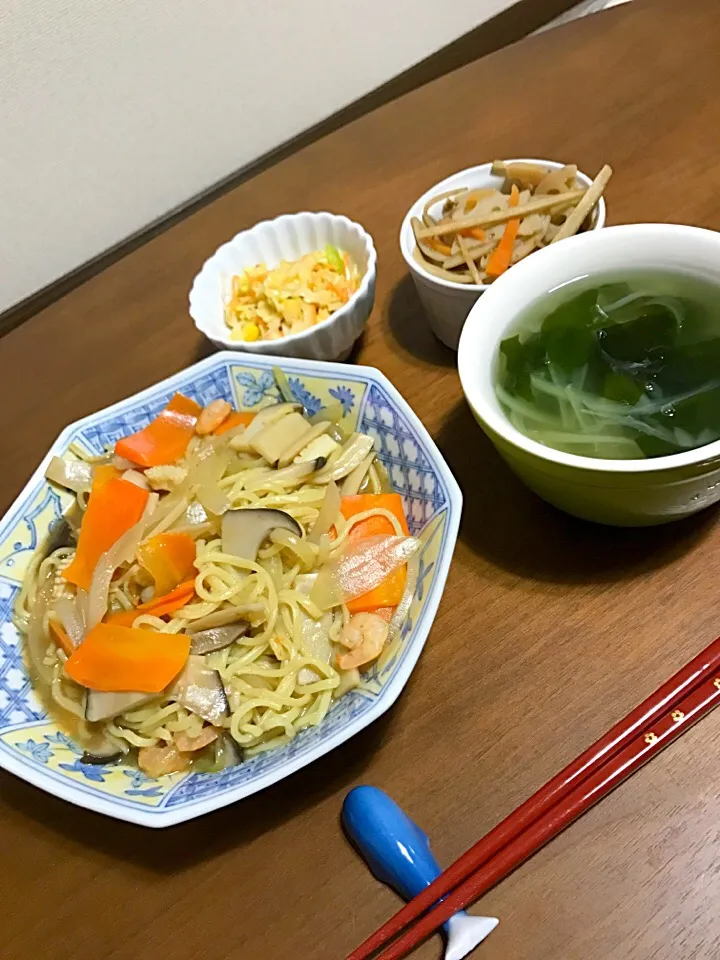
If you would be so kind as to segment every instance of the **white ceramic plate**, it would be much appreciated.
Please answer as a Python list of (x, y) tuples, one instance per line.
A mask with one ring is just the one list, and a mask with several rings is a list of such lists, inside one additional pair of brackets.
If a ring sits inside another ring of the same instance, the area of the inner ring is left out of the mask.
[(396, 490), (402, 494), (410, 531), (422, 540), (418, 581), (405, 627), (396, 647), (387, 651), (367, 675), (369, 690), (352, 691), (335, 704), (322, 724), (299, 734), (291, 744), (218, 774), (185, 773), (153, 780), (130, 765), (102, 766), (81, 763), (82, 751), (60, 730), (33, 693), (24, 661), (21, 638), (12, 622), (12, 609), (31, 556), (73, 497), (49, 485), (43, 474), (51, 455), (63, 455), (72, 441), (95, 453), (146, 424), (163, 408), (174, 392), (181, 391), (203, 404), (222, 396), (239, 409), (256, 410), (279, 399), (272, 372), (273, 358), (227, 352), (218, 354), (123, 401), (75, 423), (63, 431), (0, 524), (0, 766), (52, 794), (92, 810), (146, 826), (161, 827), (182, 822), (246, 797), (280, 780), (338, 746), (385, 712), (400, 694), (420, 654), (432, 624), (454, 550), (462, 504), (461, 493), (447, 465), (417, 416), (385, 377), (375, 369), (299, 360), (281, 362), (293, 393), (311, 413), (330, 403), (342, 403), (347, 424), (370, 434)]

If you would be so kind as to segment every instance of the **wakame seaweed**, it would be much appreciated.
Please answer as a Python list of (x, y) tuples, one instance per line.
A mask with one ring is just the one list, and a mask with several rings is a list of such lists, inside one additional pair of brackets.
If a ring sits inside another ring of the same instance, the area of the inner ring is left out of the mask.
[(499, 351), (496, 387), (498, 398), (511, 423), (526, 436), (562, 451), (588, 456), (607, 458), (643, 458), (679, 453), (720, 439), (720, 287), (704, 278), (667, 272), (616, 274), (600, 282), (581, 278), (554, 291), (520, 317), (511, 336), (502, 341)]

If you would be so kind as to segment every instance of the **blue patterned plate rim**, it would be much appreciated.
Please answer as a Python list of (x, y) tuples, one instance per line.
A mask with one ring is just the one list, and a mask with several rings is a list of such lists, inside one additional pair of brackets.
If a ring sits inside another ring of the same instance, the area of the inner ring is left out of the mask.
[[(61, 432), (25, 486), (0, 522), (0, 543), (22, 518), (28, 500), (36, 495), (50, 457), (65, 451), (70, 443), (88, 426), (156, 398), (163, 393), (199, 379), (203, 374), (222, 368), (245, 367), (266, 370), (278, 366), (287, 374), (298, 374), (378, 386), (417, 434), (435, 474), (444, 489), (444, 508), (430, 517), (425, 526), (435, 523), (444, 513), (442, 541), (426, 598), (397, 665), (377, 695), (356, 692), (360, 704), (351, 718), (319, 743), (308, 743), (294, 755), (277, 764), (272, 772), (262, 775), (262, 782), (228, 787), (207, 797), (182, 799), (176, 794), (199, 776), (191, 774), (174, 785), (156, 806), (143, 806), (114, 795), (96, 791), (83, 783), (64, 776), (19, 753), (0, 740), (0, 766), (49, 793), (93, 811), (145, 826), (162, 827), (176, 824), (230, 804), (277, 782), (345, 742), (387, 711), (402, 691), (422, 651), (444, 589), (458, 532), (462, 503), (460, 488), (436, 445), (417, 415), (384, 374), (375, 368), (330, 362), (276, 357), (230, 351), (221, 351), (128, 397), (72, 423)], [(33, 729), (51, 721), (41, 719), (3, 727), (1, 733), (6, 734), (14, 729)]]

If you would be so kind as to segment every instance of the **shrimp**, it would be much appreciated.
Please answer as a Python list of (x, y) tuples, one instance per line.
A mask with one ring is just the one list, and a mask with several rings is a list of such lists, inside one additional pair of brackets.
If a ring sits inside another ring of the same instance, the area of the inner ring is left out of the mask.
[(212, 433), (225, 421), (232, 411), (231, 405), (226, 401), (222, 399), (216, 399), (207, 405), (201, 412), (195, 426), (195, 431), (198, 435), (203, 436)]
[(338, 655), (337, 664), (342, 670), (348, 670), (359, 667), (370, 662), (379, 656), (387, 640), (389, 632), (389, 624), (379, 616), (373, 613), (360, 613), (354, 615), (341, 631), (337, 642), (348, 648), (349, 652)]
[(189, 737), (185, 732), (178, 732), (174, 734), (174, 738), (175, 747), (182, 753), (194, 752), (203, 748), (216, 740), (218, 736), (218, 731), (212, 726), (205, 726), (197, 737)]

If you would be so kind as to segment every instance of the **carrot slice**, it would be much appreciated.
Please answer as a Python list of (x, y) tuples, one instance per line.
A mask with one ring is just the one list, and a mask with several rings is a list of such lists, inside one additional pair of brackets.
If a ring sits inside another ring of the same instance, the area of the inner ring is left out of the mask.
[(240, 425), (248, 426), (254, 418), (255, 414), (248, 411), (232, 412), (221, 425), (214, 430), (214, 435), (220, 435)]
[(112, 624), (131, 626), (137, 617), (144, 615), (149, 615), (161, 617), (174, 612), (187, 604), (194, 595), (195, 580), (189, 580), (182, 583), (165, 595), (151, 600), (129, 611), (118, 611), (107, 616), (105, 622)]
[(149, 467), (173, 463), (183, 456), (194, 433), (195, 425), (202, 408), (191, 399), (177, 393), (154, 421), (142, 430), (118, 441), (115, 446), (116, 454), (142, 466)]
[(107, 484), (111, 479), (119, 479), (121, 476), (121, 472), (111, 465), (103, 465), (96, 466), (93, 472), (91, 493), (95, 493)]
[(167, 594), (183, 581), (193, 574), (196, 555), (196, 543), (189, 534), (168, 532), (151, 537), (141, 545), (137, 552), (137, 558), (140, 563), (151, 575), (155, 582), (155, 592), (158, 597)]
[(69, 658), (73, 654), (75, 647), (69, 636), (61, 625), (51, 618), (48, 623), (49, 631), (56, 645), (66, 653)]
[(122, 535), (139, 521), (145, 508), (149, 493), (131, 482), (116, 478), (112, 478), (91, 493), (80, 531), (77, 548), (73, 561), (62, 573), (64, 578), (79, 587), (88, 590), (98, 561)]
[(126, 691), (131, 690), (157, 694), (170, 684), (187, 662), (190, 648), (190, 637), (180, 634), (168, 634), (150, 630), (136, 629), (115, 624), (101, 623), (92, 629), (66, 662), (65, 669), (68, 675), (82, 686), (101, 691)]
[[(367, 612), (378, 612), (379, 608), (396, 607), (403, 596), (407, 579), (406, 567), (402, 566), (390, 573), (378, 586), (364, 594), (349, 601), (347, 606), (350, 613)], [(341, 498), (341, 511), (346, 520), (357, 514), (378, 508), (387, 510), (396, 516), (405, 535), (410, 536), (405, 515), (401, 496), (396, 493), (391, 494), (369, 494), (348, 496)], [(374, 516), (359, 522), (350, 531), (348, 539), (353, 541), (378, 536), (396, 536), (395, 531), (390, 521), (383, 516)]]
[[(520, 222), (518, 218), (507, 222), (499, 243), (489, 258), (485, 269), (489, 277), (498, 277), (509, 268)], [(513, 183), (509, 203), (510, 208), (519, 204), (519, 192), (517, 186)]]

